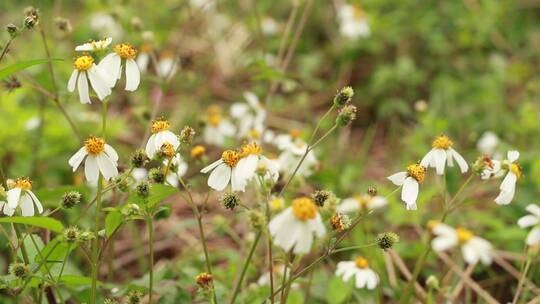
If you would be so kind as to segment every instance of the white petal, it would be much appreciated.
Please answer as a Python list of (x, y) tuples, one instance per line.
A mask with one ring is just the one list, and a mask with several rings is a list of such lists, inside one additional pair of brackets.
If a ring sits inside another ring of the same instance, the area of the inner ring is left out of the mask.
[(90, 81), (91, 85), (99, 99), (103, 101), (105, 97), (111, 94), (111, 89), (108, 85), (106, 80), (101, 77), (96, 70), (96, 66), (95, 65), (87, 71), (88, 77)]
[(456, 161), (459, 167), (460, 167), (461, 173), (463, 173), (467, 172), (469, 167), (466, 161), (458, 152), (451, 148), (448, 151), (450, 152), (452, 156)]
[(248, 181), (248, 177), (247, 176), (243, 174), (244, 173), (237, 168), (239, 167), (236, 167), (232, 169), (231, 174), (231, 187), (233, 191), (239, 191), (244, 192)]
[(302, 237), (298, 239), (298, 240), (294, 247), (294, 251), (293, 252), (298, 255), (299, 254), (305, 254), (309, 252), (311, 248), (313, 241), (313, 233), (311, 233), (311, 231), (307, 222), (301, 222), (300, 225), (301, 232)]
[(326, 229), (322, 221), (320, 214), (317, 214), (316, 217), (308, 222), (309, 226), (311, 230), (310, 235), (314, 234), (317, 238), (323, 238), (326, 233)]
[(540, 222), (540, 218), (537, 217), (533, 215), (527, 215), (520, 218), (517, 223), (521, 228), (524, 228), (536, 225), (537, 224)]
[(90, 104), (91, 102), (90, 97), (89, 99), (88, 83), (87, 79), (86, 74), (85, 72), (81, 72), (78, 78), (78, 91), (80, 99), (81, 104)]
[(532, 214), (539, 218), (540, 218), (540, 207), (537, 205), (533, 204), (529, 204), (525, 209)]
[(110, 145), (106, 144), (105, 143), (104, 150), (105, 152), (114, 163), (118, 162), (119, 157), (116, 151)]
[(354, 212), (360, 209), (360, 206), (357, 200), (353, 198), (347, 198), (342, 201), (342, 203), (337, 207), (337, 211), (341, 213), (349, 213)]
[(516, 161), (519, 158), (520, 154), (518, 151), (514, 150), (507, 152), (507, 159), (512, 163)]
[(116, 165), (116, 163), (111, 160), (108, 156), (103, 153), (101, 153), (96, 157), (99, 168), (103, 176), (107, 181), (114, 177), (118, 176), (118, 171)]
[(95, 156), (91, 155), (86, 156), (85, 167), (85, 175), (86, 179), (90, 182), (96, 182), (98, 181), (99, 173), (99, 169), (97, 161)]
[(366, 286), (368, 278), (367, 279), (366, 272), (363, 270), (359, 270), (355, 272), (357, 273), (356, 274), (355, 278), (356, 282), (356, 288), (363, 288)]
[(538, 245), (536, 244), (540, 243), (540, 227), (535, 227), (529, 233), (526, 240), (527, 244), (527, 245), (531, 246)]
[(494, 201), (498, 204), (501, 205), (505, 205), (509, 204), (512, 200), (514, 196), (515, 192), (515, 189), (511, 189), (510, 191), (505, 190), (501, 190), (501, 191)]
[(127, 59), (125, 69), (126, 67), (126, 85), (125, 90), (130, 91), (134, 91), (138, 88), (140, 81), (140, 72), (138, 67), (136, 63), (133, 59)]
[(402, 193), (401, 194), (401, 198), (407, 205), (411, 205), (416, 204), (416, 202), (418, 195), (419, 189), (419, 185), (417, 181), (413, 178), (411, 177), (407, 177), (404, 182), (403, 185)]
[(369, 269), (364, 270), (366, 271), (367, 285), (366, 285), (369, 290), (370, 290), (374, 289), (377, 285), (379, 281), (378, 275), (373, 271), (373, 270)]
[(434, 155), (434, 150), (436, 149), (432, 149), (423, 157), (420, 163), (420, 165), (426, 168), (430, 167), (431, 163), (432, 165), (433, 163), (432, 159)]
[(480, 257), (479, 257), (478, 253), (472, 245), (468, 242), (462, 246), (462, 252), (464, 260), (469, 264), (476, 264), (479, 260)]
[(33, 202), (37, 208), (38, 210), (38, 214), (44, 213), (43, 212), (43, 207), (40, 201), (36, 196), (31, 190), (27, 190), (26, 192), (31, 198)]
[(247, 179), (249, 179), (254, 176), (257, 169), (258, 163), (258, 156), (256, 155), (250, 155), (246, 157), (241, 159), (237, 164), (236, 168), (239, 175)]
[(7, 198), (8, 204), (10, 208), (14, 209), (18, 206), (21, 195), (21, 188), (17, 188), (19, 187), (11, 189), (8, 191), (7, 192)]
[(13, 215), (15, 211), (15, 209), (14, 208), (10, 208), (8, 204), (6, 202), (2, 202), (4, 203), (3, 208), (3, 210), (2, 210), (4, 214), (9, 216), (13, 216)]
[(227, 165), (223, 163), (222, 163), (215, 168), (210, 175), (208, 179), (208, 186), (218, 191), (222, 191), (226, 187), (229, 182), (231, 178), (231, 168)]
[(121, 58), (115, 53), (111, 53), (106, 56), (99, 62), (98, 66), (101, 70), (107, 74), (107, 78), (109, 87), (113, 87), (116, 83), (116, 82), (119, 77), (119, 73), (121, 65)]
[(393, 183), (398, 186), (404, 185), (403, 184), (404, 182), (407, 177), (407, 172), (399, 172), (387, 177), (392, 183)]
[(155, 134), (152, 134), (149, 138), (145, 149), (148, 156), (151, 160), (153, 158), (155, 153), (156, 153), (156, 146), (155, 141), (156, 137)]
[(453, 237), (448, 235), (443, 235), (445, 236), (440, 236), (433, 239), (432, 242), (432, 247), (434, 250), (439, 252), (444, 251), (457, 245), (458, 242), (457, 237)]
[(436, 173), (439, 175), (443, 175), (445, 167), (447, 154), (445, 150), (441, 149), (434, 149), (433, 152), (433, 158), (436, 168)]
[(219, 159), (215, 161), (209, 165), (202, 169), (201, 170), (200, 172), (204, 174), (208, 173), (209, 172), (215, 168), (219, 165), (223, 163), (223, 161), (220, 157)]
[(517, 177), (513, 172), (509, 171), (503, 180), (500, 186), (500, 190), (513, 191), (514, 188), (515, 190), (515, 186), (517, 179)]
[(84, 158), (87, 154), (86, 148), (85, 147), (81, 147), (68, 161), (68, 164), (72, 167), (73, 171), (77, 171), (76, 170), (80, 165)]
[(77, 79), (79, 72), (76, 68), (72, 73), (69, 79), (68, 83), (67, 88), (69, 92), (73, 92), (75, 89), (76, 84), (77, 80)]
[(21, 198), (20, 207), (21, 207), (22, 215), (25, 216), (33, 216), (35, 212), (34, 213), (34, 208), (32, 200), (27, 194), (23, 194)]

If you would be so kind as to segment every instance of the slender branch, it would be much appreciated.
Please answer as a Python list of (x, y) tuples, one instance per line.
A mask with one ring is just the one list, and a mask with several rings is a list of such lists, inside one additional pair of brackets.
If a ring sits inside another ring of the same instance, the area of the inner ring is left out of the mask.
[(521, 277), (518, 283), (516, 292), (512, 302), (512, 304), (516, 304), (518, 301), (521, 294), (523, 290), (524, 283), (527, 278), (528, 273), (532, 264), (532, 259), (529, 257), (526, 262), (523, 271), (521, 271)]
[(244, 263), (241, 272), (240, 276), (235, 286), (231, 299), (229, 303), (234, 304), (241, 287), (244, 278), (252, 258), (261, 236), (263, 230), (259, 230), (252, 245)]

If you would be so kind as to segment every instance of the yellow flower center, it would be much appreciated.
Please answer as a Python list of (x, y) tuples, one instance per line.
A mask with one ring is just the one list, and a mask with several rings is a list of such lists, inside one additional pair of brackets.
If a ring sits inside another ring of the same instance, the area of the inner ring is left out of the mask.
[(84, 141), (84, 146), (86, 150), (89, 154), (96, 155), (101, 153), (104, 151), (105, 141), (104, 139), (99, 137), (92, 136), (88, 138)]
[(272, 198), (274, 199), (270, 200), (270, 209), (274, 211), (280, 210), (282, 209), (284, 205), (284, 201), (283, 198)]
[(260, 133), (260, 132), (255, 129), (252, 129), (249, 133), (250, 138), (255, 139), (259, 139), (261, 134)]
[(369, 265), (368, 260), (363, 257), (357, 257), (355, 260), (355, 264), (357, 268), (364, 269), (369, 267)]
[(94, 60), (91, 56), (87, 55), (82, 55), (84, 56), (79, 56), (74, 62), (74, 68), (80, 71), (85, 71), (91, 68), (94, 62)]
[(176, 153), (176, 152), (173, 145), (168, 142), (164, 142), (160, 148), (161, 153), (166, 157), (170, 158), (174, 156)]
[(135, 58), (137, 53), (136, 49), (129, 44), (123, 43), (115, 46), (114, 51), (123, 59), (133, 59)]
[(461, 244), (462, 244), (468, 241), (474, 237), (472, 236), (474, 236), (472, 232), (466, 229), (462, 228), (456, 228), (456, 232), (458, 240)]
[(444, 135), (440, 135), (435, 138), (432, 143), (432, 147), (438, 149), (443, 149), (445, 150), (449, 148), (453, 145), (453, 143), (448, 136)]
[(242, 146), (240, 150), (240, 157), (242, 158), (246, 157), (250, 155), (260, 155), (263, 151), (261, 147), (258, 144), (254, 143), (250, 143)]
[(407, 167), (407, 172), (408, 176), (413, 177), (416, 181), (421, 182), (424, 180), (426, 171), (426, 168), (422, 166), (419, 164), (412, 164)]
[(216, 127), (218, 126), (221, 121), (221, 115), (217, 113), (213, 113), (208, 116), (208, 122), (211, 126)]
[(17, 178), (15, 182), (15, 187), (24, 190), (31, 190), (32, 188), (32, 183), (30, 179), (26, 177), (21, 177), (23, 178)]
[(370, 201), (371, 199), (371, 197), (364, 195), (356, 195), (354, 198), (358, 203), (359, 204), (361, 209), (367, 209)]
[(201, 145), (197, 145), (192, 148), (190, 153), (192, 158), (198, 158), (204, 155), (206, 151), (205, 147)]
[(298, 198), (294, 200), (293, 199), (292, 206), (293, 214), (294, 214), (296, 218), (302, 221), (306, 221), (315, 218), (317, 214), (317, 208), (313, 201), (310, 198), (306, 197), (301, 197), (303, 198)]
[(168, 130), (170, 127), (170, 123), (166, 120), (161, 119), (153, 121), (151, 129), (151, 131), (153, 134), (158, 133), (162, 131)]
[(224, 163), (226, 163), (230, 168), (235, 167), (239, 160), (240, 160), (240, 156), (238, 152), (231, 150), (227, 150), (222, 153), (222, 157), (221, 157)]
[(515, 163), (512, 163), (510, 166), (510, 171), (514, 173), (517, 177), (519, 180), (523, 175), (522, 169), (520, 165)]

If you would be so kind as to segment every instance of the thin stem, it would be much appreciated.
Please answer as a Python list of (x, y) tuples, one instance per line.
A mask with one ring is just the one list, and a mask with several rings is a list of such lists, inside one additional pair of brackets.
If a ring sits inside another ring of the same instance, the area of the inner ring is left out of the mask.
[(154, 238), (153, 219), (152, 215), (149, 215), (147, 221), (148, 232), (149, 242), (149, 303), (152, 304), (153, 291), (154, 275)]
[(71, 247), (71, 244), (68, 244), (68, 246), (66, 254), (62, 263), (62, 265), (60, 271), (58, 275), (57, 281), (59, 282), (61, 279), (66, 263), (69, 256), (70, 251)]
[(332, 105), (328, 110), (319, 120), (311, 136), (309, 143), (311, 144), (313, 141), (322, 123), (329, 114), (335, 109), (335, 105), (333, 103)]
[(7, 53), (8, 50), (11, 44), (14, 39), (14, 37), (10, 37), (10, 39), (9, 39), (4, 47), (0, 56), (0, 61), (2, 60)]
[[(19, 242), (19, 246), (23, 257), (23, 260), (26, 265), (30, 265), (28, 254), (23, 239), (23, 241)], [(13, 228), (17, 237), (17, 239), (21, 240), (21, 234), (19, 229), (17, 225), (13, 224)], [(34, 289), (32, 289), (32, 296), (35, 302), (36, 300), (37, 302), (38, 296), (37, 291)]]
[(529, 256), (522, 272), (521, 273), (521, 277), (518, 283), (517, 289), (515, 295), (513, 299), (512, 304), (514, 304), (518, 303), (518, 301), (523, 290), (523, 286), (526, 279), (529, 271), (532, 264), (532, 260)]
[(230, 302), (232, 304), (234, 304), (241, 287), (244, 278), (253, 255), (260, 239), (262, 233), (261, 229), (257, 234), (255, 239), (251, 247), (247, 257), (242, 268), (240, 277), (239, 278), (235, 286)]
[(56, 98), (58, 98), (58, 90), (55, 76), (52, 64), (51, 56), (46, 37), (45, 32), (42, 27), (41, 24), (39, 27), (40, 33), (45, 51), (48, 61), (48, 67)]
[(97, 280), (99, 269), (99, 254), (98, 250), (99, 242), (99, 228), (100, 222), (99, 218), (101, 206), (101, 199), (103, 187), (103, 178), (100, 172), (98, 180), (98, 185), (96, 197), (96, 207), (95, 218), (94, 231), (95, 237), (93, 241), (92, 252), (92, 271), (91, 304), (95, 304), (97, 300)]

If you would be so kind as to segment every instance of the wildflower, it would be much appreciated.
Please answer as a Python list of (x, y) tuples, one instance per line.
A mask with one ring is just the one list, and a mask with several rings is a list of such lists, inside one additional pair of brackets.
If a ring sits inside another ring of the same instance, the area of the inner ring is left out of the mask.
[(170, 52), (164, 52), (164, 53), (160, 58), (157, 63), (156, 70), (158, 76), (162, 78), (167, 79), (173, 76), (176, 72), (178, 67), (177, 62), (178, 64), (178, 59)]
[(196, 282), (199, 287), (206, 290), (213, 288), (213, 278), (212, 274), (206, 273), (208, 272), (204, 272), (199, 274), (196, 276)]
[(149, 158), (154, 158), (155, 154), (160, 150), (165, 143), (169, 143), (175, 151), (177, 150), (180, 144), (180, 142), (178, 138), (173, 132), (169, 131), (170, 127), (170, 122), (164, 119), (160, 118), (152, 122), (151, 130), (152, 134), (148, 140), (146, 147), (146, 152)]
[(398, 186), (402, 186), (401, 199), (406, 205), (406, 210), (416, 210), (417, 208), (416, 201), (418, 196), (419, 188), (419, 184), (425, 179), (426, 168), (419, 164), (413, 164), (408, 166), (406, 171), (396, 173), (388, 177), (387, 178), (393, 183)]
[(93, 52), (106, 50), (108, 47), (112, 42), (112, 38), (108, 36), (108, 38), (101, 40), (96, 40), (98, 41), (93, 40), (87, 43), (85, 43), (76, 47), (74, 51), (78, 51)]
[(235, 119), (238, 125), (237, 136), (241, 138), (252, 137), (248, 136), (254, 132), (261, 133), (264, 127), (264, 123), (267, 114), (266, 111), (260, 102), (258, 97), (252, 92), (244, 92), (243, 95), (246, 103), (240, 102), (235, 103), (230, 107), (230, 116)]
[(151, 58), (150, 56), (152, 49), (152, 47), (150, 43), (145, 43), (139, 46), (139, 53), (137, 57), (136, 62), (141, 72), (142, 73), (146, 71)]
[(247, 180), (253, 179), (258, 169), (266, 178), (276, 182), (279, 176), (277, 165), (271, 161), (262, 154), (263, 150), (258, 144), (254, 143), (250, 143), (242, 146), (239, 153), (240, 160), (238, 162), (237, 167), (245, 176)]
[(424, 167), (435, 167), (438, 175), (444, 174), (445, 164), (448, 164), (449, 168), (453, 166), (453, 161), (455, 160), (460, 168), (462, 174), (468, 171), (468, 165), (464, 158), (457, 152), (452, 148), (453, 143), (448, 136), (444, 135), (440, 135), (435, 138), (432, 143), (432, 150), (426, 154), (420, 163)]
[(71, 191), (66, 193), (62, 196), (61, 206), (65, 209), (70, 209), (79, 204), (81, 200), (82, 196), (79, 192), (75, 191)]
[(246, 166), (243, 168), (239, 168), (238, 164), (240, 160), (240, 153), (232, 150), (227, 150), (222, 153), (222, 157), (216, 161), (201, 170), (201, 173), (205, 174), (211, 171), (208, 181), (208, 186), (218, 191), (222, 191), (231, 182), (232, 191), (245, 191), (245, 187), (250, 176), (251, 172), (242, 171)]
[(10, 274), (16, 277), (21, 279), (25, 279), (29, 277), (30, 273), (30, 270), (28, 266), (24, 263), (13, 263), (9, 265), (9, 269), (8, 270)]
[(91, 102), (89, 96), (88, 83), (89, 81), (96, 94), (101, 101), (106, 97), (111, 94), (111, 86), (109, 84), (111, 81), (109, 76), (105, 70), (95, 64), (93, 57), (87, 55), (83, 55), (76, 58), (74, 62), (74, 70), (72, 73), (68, 82), (67, 88), (69, 92), (73, 92), (75, 90), (75, 86), (77, 85), (80, 102), (84, 104), (90, 104)]
[(352, 197), (344, 199), (341, 203), (337, 208), (337, 211), (343, 213), (350, 213), (358, 211), (364, 211), (376, 209), (383, 207), (387, 204), (387, 199), (381, 196), (374, 196), (367, 194), (362, 194), (360, 195), (356, 195)]
[(343, 231), (348, 228), (351, 224), (351, 220), (350, 219), (347, 215), (339, 213), (334, 213), (336, 214), (333, 214), (330, 220), (330, 224), (333, 230), (337, 232), (339, 232)]
[(379, 283), (379, 278), (376, 272), (372, 270), (369, 266), (369, 262), (363, 257), (358, 257), (353, 261), (342, 261), (337, 264), (337, 269), (335, 274), (340, 277), (346, 282), (350, 280), (354, 276), (356, 288), (366, 288), (370, 290), (374, 289)]
[(286, 251), (292, 250), (296, 254), (303, 254), (308, 253), (312, 245), (314, 237), (319, 239), (325, 235), (326, 230), (322, 222), (321, 217), (314, 202), (309, 197), (302, 197), (294, 200), (291, 207), (289, 207), (274, 217), (269, 224), (269, 230), (273, 238), (274, 243)]
[(481, 179), (485, 180), (493, 178), (498, 177), (503, 173), (501, 170), (501, 162), (493, 159), (486, 154), (479, 157), (475, 162), (472, 167), (474, 172), (481, 177)]
[(43, 213), (43, 207), (40, 201), (32, 191), (32, 181), (28, 178), (19, 178), (16, 179), (12, 188), (6, 192), (7, 198), (7, 204), (4, 202), (0, 202), (0, 207), (3, 207), (2, 210), (5, 215), (12, 216), (16, 208), (20, 205), (22, 216), (34, 216), (35, 212), (34, 208), (37, 208), (38, 214)]
[(113, 88), (116, 83), (117, 79), (120, 79), (122, 74), (122, 63), (124, 61), (126, 82), (125, 90), (130, 91), (134, 91), (138, 88), (140, 81), (140, 72), (135, 59), (137, 52), (135, 48), (129, 44), (124, 43), (118, 44), (114, 47), (114, 52), (107, 55), (99, 62), (99, 67), (106, 71), (110, 77), (109, 86)]
[(499, 143), (499, 139), (497, 135), (491, 131), (487, 131), (481, 136), (477, 143), (477, 149), (484, 154), (490, 155), (490, 156), (494, 154)]
[(191, 149), (190, 154), (192, 158), (198, 159), (205, 155), (206, 151), (206, 149), (204, 146), (200, 145), (196, 145)]
[(73, 243), (77, 241), (79, 238), (80, 232), (78, 228), (76, 227), (68, 227), (70, 228), (66, 228), (63, 233), (64, 239), (65, 241), (69, 243)]
[[(307, 143), (299, 137), (299, 135), (295, 130), (290, 134), (283, 134), (276, 136), (275, 142), (279, 150), (282, 151), (277, 160), (280, 171), (287, 175), (292, 173), (305, 153), (308, 147)], [(317, 159), (313, 151), (309, 151), (304, 160), (298, 169), (297, 175), (307, 177), (313, 174), (314, 169), (318, 163)]]
[(103, 138), (92, 136), (85, 140), (84, 145), (81, 149), (79, 149), (69, 160), (68, 162), (75, 172), (86, 156), (85, 167), (85, 177), (90, 182), (97, 182), (99, 175), (100, 172), (106, 181), (118, 175), (117, 163), (118, 161), (118, 154), (111, 146), (107, 144)]
[(339, 7), (338, 12), (338, 21), (340, 26), (339, 29), (341, 35), (347, 38), (351, 39), (355, 39), (364, 37), (368, 37), (370, 34), (370, 28), (366, 18), (365, 13), (360, 7), (355, 5), (344, 4)]
[(355, 118), (356, 120), (356, 114), (357, 108), (353, 105), (345, 105), (340, 111), (336, 119), (336, 124), (338, 127), (342, 127), (346, 126), (351, 123)]
[(174, 187), (178, 187), (180, 177), (184, 176), (188, 169), (188, 165), (183, 159), (178, 152), (174, 157), (172, 157), (169, 165), (167, 160), (162, 161), (164, 166), (169, 166), (169, 169), (166, 178), (167, 183)]
[(492, 245), (484, 239), (476, 236), (469, 230), (462, 228), (454, 228), (442, 223), (438, 223), (433, 227), (432, 232), (435, 236), (431, 243), (434, 250), (440, 252), (444, 251), (456, 246), (460, 246), (464, 260), (470, 264), (475, 264), (480, 261), (484, 264), (489, 265), (492, 261)]
[(145, 150), (139, 149), (138, 148), (131, 156), (131, 165), (136, 168), (139, 168), (144, 167), (144, 166), (148, 161), (149, 160)]
[(231, 137), (235, 134), (236, 130), (235, 126), (231, 122), (227, 120), (222, 117), (220, 108), (217, 106), (212, 106), (207, 109), (206, 114), (206, 125), (203, 134), (204, 141), (207, 143), (219, 146), (223, 146), (226, 138)]
[(522, 176), (523, 174), (521, 166), (516, 162), (521, 154), (517, 151), (508, 151), (507, 155), (507, 159), (500, 165), (508, 171), (499, 188), (501, 191), (499, 195), (495, 198), (495, 202), (500, 205), (506, 205), (510, 203), (514, 196), (516, 183)]
[(220, 199), (221, 204), (227, 209), (232, 210), (234, 210), (239, 203), (240, 203), (240, 199), (236, 193), (232, 192), (227, 192), (229, 193), (225, 193)]
[(377, 244), (381, 249), (386, 250), (392, 248), (395, 243), (399, 242), (399, 237), (396, 233), (390, 232), (386, 232), (384, 233), (378, 234), (376, 240)]
[(333, 101), (334, 105), (340, 108), (344, 106), (351, 101), (352, 98), (354, 94), (354, 90), (349, 86), (342, 88), (335, 96)]
[(518, 224), (521, 228), (525, 228), (529, 227), (534, 226), (532, 230), (529, 233), (526, 240), (527, 245), (532, 246), (540, 244), (540, 208), (538, 205), (530, 204), (525, 208), (530, 214), (522, 217), (518, 220)]

